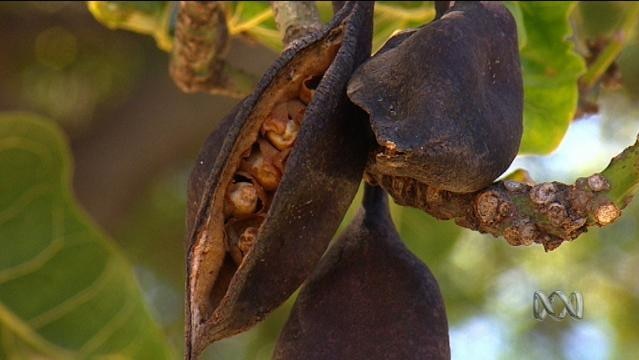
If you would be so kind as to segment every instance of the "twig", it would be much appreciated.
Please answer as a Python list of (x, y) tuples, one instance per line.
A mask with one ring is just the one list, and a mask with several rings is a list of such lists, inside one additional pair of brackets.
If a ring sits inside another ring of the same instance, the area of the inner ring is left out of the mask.
[(452, 219), (460, 226), (497, 236), (503, 236), (510, 245), (530, 245), (534, 243), (541, 243), (547, 251), (555, 249), (563, 242), (575, 239), (590, 226), (605, 226), (615, 221), (621, 215), (621, 211), (630, 201), (639, 188), (639, 140), (613, 159), (603, 172), (586, 178), (579, 178), (573, 186), (556, 182), (542, 183), (532, 186), (524, 183), (508, 180), (497, 182), (486, 188), (475, 193), (463, 194), (453, 193), (437, 189), (409, 178), (385, 176), (374, 172), (369, 174), (373, 181), (382, 186), (395, 200), (398, 204), (419, 208), (439, 219)]
[(175, 33), (175, 38), (170, 66), (170, 74), (177, 86), (186, 93), (203, 92), (234, 97), (241, 97), (249, 93), (256, 82), (255, 78), (240, 70), (234, 68), (224, 60), (228, 43), (228, 34), (224, 9), (224, 5), (220, 2), (180, 1)]
[[(227, 23), (228, 29), (230, 35), (238, 35), (245, 31), (247, 31), (259, 26), (259, 25), (272, 18), (273, 18), (273, 13), (272, 9), (268, 8), (266, 10), (260, 13), (255, 16), (244, 22), (239, 22), (239, 20), (234, 16), (229, 19)], [(236, 10), (241, 6), (241, 4), (238, 4), (238, 8)]]
[(590, 66), (585, 74), (581, 77), (580, 81), (582, 88), (588, 89), (595, 85), (601, 77), (620, 54), (629, 40), (632, 38), (631, 34), (639, 20), (639, 3), (630, 3), (629, 7), (626, 11), (623, 19), (618, 29), (612, 36), (609, 43), (601, 52), (596, 59)]
[(285, 46), (298, 39), (310, 33), (320, 30), (322, 25), (320, 20), (319, 13), (314, 1), (272, 1), (271, 5), (274, 11), (276, 24), (282, 35), (283, 42)]

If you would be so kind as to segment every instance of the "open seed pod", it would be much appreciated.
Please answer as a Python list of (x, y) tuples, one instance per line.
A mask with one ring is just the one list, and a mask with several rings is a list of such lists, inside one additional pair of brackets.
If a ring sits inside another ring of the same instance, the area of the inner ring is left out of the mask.
[(383, 49), (357, 69), (348, 85), (348, 95), (353, 102), (369, 113), (371, 126), (379, 147), (370, 160), (368, 171), (395, 176), (407, 176), (437, 188), (454, 192), (471, 192), (487, 186), (509, 166), (518, 151), (522, 133), (523, 89), (518, 53), (516, 25), (509, 11), (498, 3), (478, 2), (456, 2), (443, 16), (418, 30), (404, 32), (389, 40)]
[(351, 360), (398, 359), (450, 359), (447, 318), (444, 305), (437, 282), (427, 267), (404, 247), (390, 218), (385, 193), (379, 188), (368, 187), (365, 194), (364, 207), (342, 235), (332, 244), (316, 270), (302, 289), (276, 345), (273, 358), (278, 360), (301, 359), (347, 359)]
[(258, 84), (254, 93), (245, 99), (223, 123), (222, 128), (208, 138), (190, 178), (189, 191), (186, 316), (186, 359), (194, 358), (211, 342), (246, 330), (283, 302), (297, 289), (314, 267), (330, 241), (358, 188), (372, 141), (367, 130), (366, 115), (348, 101), (345, 94), (346, 84), (355, 68), (370, 55), (373, 3), (348, 2), (324, 30), (301, 39), (283, 53)]

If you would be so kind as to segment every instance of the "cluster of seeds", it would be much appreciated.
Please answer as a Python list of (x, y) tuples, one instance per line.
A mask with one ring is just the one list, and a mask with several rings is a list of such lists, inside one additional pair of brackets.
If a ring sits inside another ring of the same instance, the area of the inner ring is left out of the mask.
[(242, 155), (239, 167), (236, 171), (231, 182), (227, 188), (224, 207), (225, 231), (225, 241), (227, 250), (238, 265), (246, 253), (252, 248), (260, 226), (264, 220), (272, 199), (283, 176), (286, 161), (292, 149), (300, 129), (307, 105), (310, 103), (321, 76), (309, 76), (302, 83), (296, 98), (288, 99), (278, 102), (262, 123), (257, 139)]

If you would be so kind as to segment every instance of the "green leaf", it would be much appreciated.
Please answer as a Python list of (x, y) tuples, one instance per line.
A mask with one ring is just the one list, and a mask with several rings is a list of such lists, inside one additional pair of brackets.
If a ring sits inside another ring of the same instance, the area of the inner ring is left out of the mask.
[(374, 13), (373, 44), (373, 52), (377, 51), (391, 36), (400, 31), (412, 28), (416, 28), (426, 24), (433, 20), (435, 16), (435, 10), (432, 2), (428, 1), (378, 1), (375, 6)]
[(517, 27), (518, 39), (518, 44), (520, 50), (525, 47), (527, 43), (527, 35), (522, 12), (518, 2), (512, 1), (507, 1), (502, 4), (511, 12), (511, 13), (516, 22)]
[(594, 39), (601, 38), (607, 38), (612, 36), (622, 22), (630, 7), (632, 7), (632, 2), (627, 3), (618, 1), (595, 1), (591, 2), (587, 1), (580, 1), (576, 10), (576, 20), (579, 24), (579, 30), (581, 30), (581, 37)]
[(0, 250), (0, 353), (8, 357), (31, 358), (30, 354), (37, 353), (46, 358), (83, 358), (100, 356), (112, 358), (159, 359), (168, 358), (172, 355), (167, 343), (148, 311), (131, 267), (114, 246), (77, 205), (70, 190), (71, 168), (70, 152), (60, 131), (53, 123), (33, 115), (18, 113), (0, 113)]
[(159, 48), (165, 51), (170, 51), (172, 47), (173, 37), (173, 25), (171, 19), (174, 11), (174, 7), (171, 2), (167, 1), (87, 1), (87, 7), (96, 20), (111, 29), (122, 29), (142, 34), (149, 35), (154, 37)]
[(448, 255), (451, 252), (462, 229), (451, 221), (441, 221), (425, 213), (421, 210), (413, 208), (398, 205), (391, 201), (391, 207), (394, 220), (402, 239), (412, 252), (430, 267), (439, 266), (440, 263), (448, 261)]
[(524, 132), (520, 152), (543, 154), (551, 152), (559, 145), (576, 111), (578, 96), (578, 79), (585, 70), (584, 60), (574, 50), (573, 44), (568, 38), (573, 34), (568, 18), (574, 6), (574, 2), (518, 2), (521, 13), (518, 21), (523, 21), (523, 26), (526, 30), (526, 44), (520, 51), (524, 82)]
[(283, 46), (280, 33), (277, 29), (270, 3), (266, 1), (238, 1), (231, 4), (230, 9), (230, 14), (227, 18), (228, 31), (231, 36), (236, 36), (240, 35), (258, 42), (278, 52), (282, 50)]

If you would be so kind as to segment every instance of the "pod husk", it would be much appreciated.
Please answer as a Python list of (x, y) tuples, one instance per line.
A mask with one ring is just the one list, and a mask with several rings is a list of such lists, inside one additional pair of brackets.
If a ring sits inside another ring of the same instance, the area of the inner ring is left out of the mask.
[[(280, 56), (258, 84), (254, 93), (242, 101), (217, 131), (207, 139), (192, 172), (189, 184), (188, 215), (186, 310), (186, 359), (194, 358), (210, 343), (246, 330), (287, 299), (299, 286), (313, 269), (330, 241), (358, 188), (371, 144), (365, 113), (351, 104), (345, 96), (346, 84), (355, 68), (370, 55), (373, 3), (347, 2), (325, 29), (297, 41)], [(237, 267), (226, 252), (222, 233), (224, 192), (237, 166), (242, 148), (254, 140), (261, 119), (290, 83), (299, 82), (305, 68), (313, 65), (322, 55), (323, 47), (341, 37), (341, 45), (316, 90), (312, 101), (308, 104), (296, 142), (288, 158), (283, 176), (252, 248)]]
[(385, 192), (378, 188), (368, 188), (365, 196), (363, 209), (340, 237), (330, 247), (317, 269), (302, 289), (276, 345), (273, 358), (277, 360), (302, 359), (312, 360), (327, 359), (371, 360), (380, 359), (449, 359), (450, 355), (447, 320), (443, 301), (436, 280), (426, 266), (405, 248), (390, 218)]
[(371, 125), (379, 147), (371, 160), (370, 171), (393, 176), (407, 176), (439, 189), (462, 193), (476, 191), (488, 185), (506, 169), (517, 154), (522, 134), (523, 92), (515, 22), (508, 10), (498, 3), (480, 2), (457, 2), (440, 18), (417, 30), (404, 32), (389, 40), (382, 49), (356, 71), (349, 83), (348, 95), (353, 102), (369, 113)]

